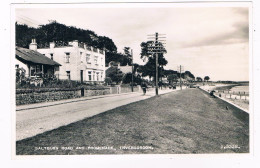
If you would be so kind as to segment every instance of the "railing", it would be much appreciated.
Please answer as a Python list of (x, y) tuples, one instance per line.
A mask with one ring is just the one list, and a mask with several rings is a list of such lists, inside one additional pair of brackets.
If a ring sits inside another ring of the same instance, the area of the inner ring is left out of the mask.
[(229, 99), (236, 99), (249, 100), (249, 92), (243, 91), (237, 91), (221, 90), (215, 90), (215, 95), (217, 95), (217, 96)]

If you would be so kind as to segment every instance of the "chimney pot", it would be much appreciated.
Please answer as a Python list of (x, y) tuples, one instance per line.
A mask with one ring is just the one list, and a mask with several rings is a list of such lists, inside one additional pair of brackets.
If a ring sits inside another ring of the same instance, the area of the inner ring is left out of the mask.
[(32, 39), (32, 43), (29, 45), (29, 49), (36, 51), (37, 51), (37, 46), (36, 39)]

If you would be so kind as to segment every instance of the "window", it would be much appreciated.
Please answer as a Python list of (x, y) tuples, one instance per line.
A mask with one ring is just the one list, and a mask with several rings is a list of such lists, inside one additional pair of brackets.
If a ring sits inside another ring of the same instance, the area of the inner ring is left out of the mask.
[(93, 81), (95, 81), (95, 73), (97, 72), (93, 71)]
[(99, 81), (99, 73), (97, 71), (96, 75), (97, 77), (97, 81)]
[(80, 53), (80, 59), (82, 64), (83, 62), (83, 55), (82, 57), (83, 53), (81, 51)]
[(50, 54), (52, 61), (53, 59), (53, 53)]
[(66, 54), (65, 57), (65, 63), (69, 63), (70, 61), (70, 53), (64, 53)]
[(19, 64), (16, 64), (15, 67), (17, 70), (19, 68)]
[(98, 58), (99, 57), (95, 56), (94, 61), (95, 65), (98, 65)]
[(41, 66), (39, 65), (33, 65), (31, 66), (30, 67), (30, 74), (31, 76), (35, 76), (36, 74), (41, 72)]
[(87, 63), (91, 63), (90, 58), (90, 54), (86, 54), (86, 61)]
[(91, 81), (91, 71), (88, 71), (88, 80)]
[(30, 76), (35, 76), (36, 71), (35, 66), (31, 66), (30, 69)]
[(89, 46), (87, 46), (87, 50), (91, 51), (91, 47)]
[(36, 70), (37, 74), (39, 72), (41, 72), (41, 70), (40, 65), (36, 65)]
[(70, 72), (71, 71), (66, 71), (67, 75), (67, 79), (70, 80), (71, 79)]

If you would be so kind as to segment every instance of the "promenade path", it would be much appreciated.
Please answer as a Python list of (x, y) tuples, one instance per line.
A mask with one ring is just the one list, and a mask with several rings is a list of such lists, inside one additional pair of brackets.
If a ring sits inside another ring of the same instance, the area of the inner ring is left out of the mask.
[[(19, 140), (34, 136), (41, 133), (81, 120), (85, 118), (90, 117), (114, 108), (131, 103), (142, 100), (147, 99), (155, 95), (154, 89), (150, 88), (144, 97), (142, 93), (138, 92), (124, 94), (106, 95), (100, 96), (86, 97), (75, 99), (64, 100), (55, 102), (40, 103), (27, 105), (17, 106), (16, 111), (16, 140)], [(158, 94), (162, 94), (169, 93), (175, 90), (165, 89), (167, 90), (160, 90)]]
[[(249, 114), (242, 111), (217, 98), (211, 98), (207, 92), (194, 88), (177, 91), (143, 100), (115, 108), (112, 107), (113, 100), (108, 104), (112, 109), (100, 114), (44, 133), (39, 135), (16, 142), (16, 151), (17, 155), (64, 155), (87, 154), (156, 154), (213, 153), (249, 153)], [(93, 111), (87, 111), (88, 101), (79, 103), (77, 112), (74, 110), (69, 110), (69, 105), (62, 109), (66, 111), (60, 115), (74, 117), (78, 115), (86, 116)], [(135, 100), (145, 98), (130, 94), (126, 99), (131, 99)], [(57, 114), (57, 120), (53, 120), (46, 115), (47, 119), (52, 120), (52, 125), (59, 121), (58, 113), (53, 115), (55, 118)], [(118, 99), (113, 103), (119, 103), (118, 100), (124, 101), (124, 96), (118, 96)], [(141, 146), (148, 147), (142, 151), (136, 149)], [(50, 115), (53, 111), (49, 110), (40, 112), (45, 112)], [(35, 122), (36, 127), (41, 120)], [(88, 106), (97, 110), (100, 108)], [(101, 150), (104, 146), (110, 148)], [(55, 107), (55, 110), (62, 107)], [(43, 148), (48, 146), (50, 149)], [(69, 148), (62, 149), (64, 146)], [(75, 115), (66, 114), (71, 113)]]

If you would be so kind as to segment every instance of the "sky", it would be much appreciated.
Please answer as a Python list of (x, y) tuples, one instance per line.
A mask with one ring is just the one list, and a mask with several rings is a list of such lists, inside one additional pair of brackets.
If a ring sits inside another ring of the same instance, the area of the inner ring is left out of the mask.
[(46, 24), (53, 20), (68, 26), (75, 26), (78, 28), (88, 29), (93, 31), (100, 36), (106, 36), (112, 39), (116, 45), (119, 52), (123, 52), (123, 47), (129, 47), (133, 49), (134, 59), (134, 63), (144, 64), (143, 60), (140, 59), (141, 43), (148, 40), (148, 35), (157, 32), (160, 34), (166, 34), (166, 46), (167, 54), (164, 55), (168, 62), (164, 69), (170, 69), (177, 70), (178, 66), (182, 65), (185, 71), (191, 71), (197, 77), (202, 77), (209, 76), (211, 81), (222, 80), (245, 81), (249, 81), (249, 28), (248, 7), (175, 7), (171, 5), (160, 7), (153, 6), (151, 7), (142, 6), (136, 7), (114, 7), (110, 5), (109, 7), (99, 7), (89, 8), (88, 6), (77, 8), (72, 7), (68, 8), (16, 8), (16, 22), (36, 27), (42, 24)]

